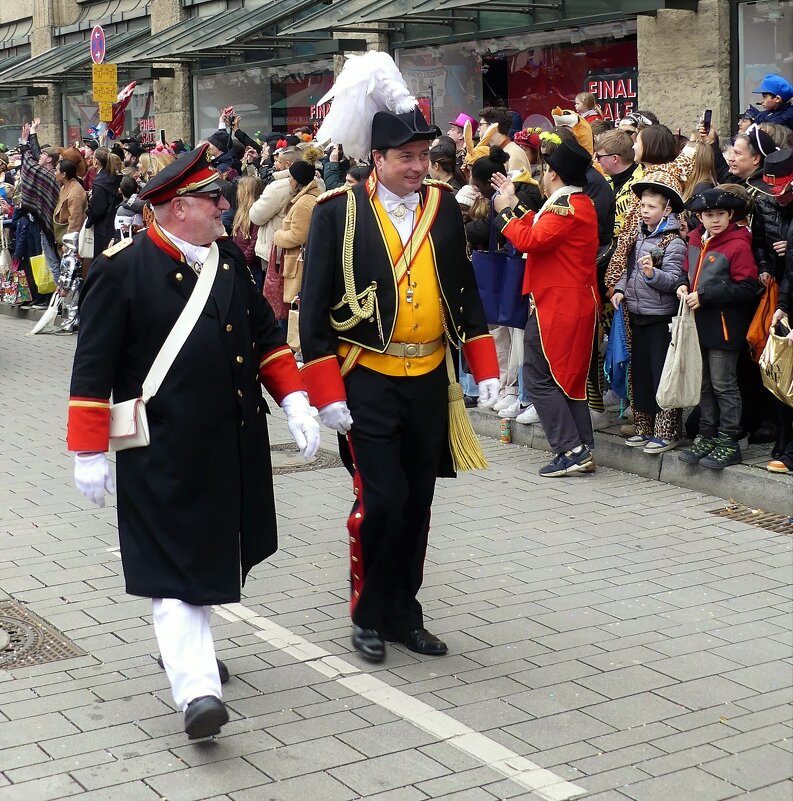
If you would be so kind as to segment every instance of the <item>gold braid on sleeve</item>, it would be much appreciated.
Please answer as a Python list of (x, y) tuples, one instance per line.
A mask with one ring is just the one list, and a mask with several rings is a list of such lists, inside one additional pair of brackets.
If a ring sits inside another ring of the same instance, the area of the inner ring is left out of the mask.
[(334, 319), (332, 313), (330, 317), (331, 326), (337, 331), (346, 332), (364, 320), (376, 317), (381, 340), (383, 342), (383, 335), (377, 296), (377, 281), (372, 281), (370, 285), (359, 294), (356, 290), (353, 262), (353, 247), (357, 213), (356, 201), (353, 193), (348, 191), (346, 208), (345, 229), (342, 250), (342, 266), (345, 292), (340, 302), (331, 308), (331, 313), (345, 307), (349, 308), (351, 315), (347, 320), (340, 322)]

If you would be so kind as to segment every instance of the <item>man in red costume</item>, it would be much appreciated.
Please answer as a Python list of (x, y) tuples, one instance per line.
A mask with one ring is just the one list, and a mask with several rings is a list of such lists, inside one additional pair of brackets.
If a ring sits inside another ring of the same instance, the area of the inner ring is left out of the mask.
[(597, 219), (592, 201), (582, 191), (592, 156), (575, 141), (563, 141), (546, 159), (543, 176), (543, 185), (547, 200), (538, 213), (530, 211), (519, 205), (512, 182), (503, 175), (493, 175), (493, 186), (501, 193), (495, 197), (496, 221), (505, 237), (527, 256), (523, 292), (531, 297), (531, 311), (525, 331), (524, 379), (555, 457), (539, 471), (542, 476), (553, 477), (594, 470), (592, 425), (587, 404), (586, 381), (591, 355), (599, 304), (597, 293), (596, 258), (598, 243)]

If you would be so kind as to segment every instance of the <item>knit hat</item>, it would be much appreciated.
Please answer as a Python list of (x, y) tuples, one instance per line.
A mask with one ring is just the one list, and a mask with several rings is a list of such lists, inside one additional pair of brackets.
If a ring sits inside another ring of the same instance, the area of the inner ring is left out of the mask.
[(572, 131), (578, 143), (592, 155), (594, 151), (594, 144), (592, 130), (590, 124), (582, 117), (574, 111), (568, 110), (563, 110), (557, 106), (551, 112), (555, 125), (569, 127)]
[(208, 137), (206, 141), (215, 147), (219, 150), (224, 152), (228, 150), (230, 146), (230, 142), (231, 138), (229, 133), (225, 130), (219, 129)]
[(290, 175), (302, 186), (308, 186), (315, 177), (315, 168), (307, 162), (301, 160), (293, 163), (289, 168)]
[(472, 185), (464, 185), (455, 195), (458, 204), (470, 208), (479, 196), (477, 191)]
[(631, 190), (640, 198), (645, 190), (660, 194), (668, 199), (672, 212), (679, 213), (683, 211), (685, 203), (681, 193), (681, 188), (677, 179), (664, 172), (654, 172), (650, 171), (639, 181), (634, 182), (631, 186)]

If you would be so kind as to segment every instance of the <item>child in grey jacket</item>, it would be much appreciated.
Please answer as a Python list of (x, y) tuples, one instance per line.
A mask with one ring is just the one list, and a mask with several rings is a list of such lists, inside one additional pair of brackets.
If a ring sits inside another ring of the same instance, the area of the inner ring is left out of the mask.
[(631, 349), (632, 402), (637, 433), (626, 440), (628, 447), (642, 447), (645, 453), (659, 454), (674, 448), (679, 443), (681, 428), (681, 409), (661, 410), (655, 399), (671, 337), (669, 324), (679, 308), (675, 290), (682, 272), (686, 248), (676, 216), (684, 208), (684, 201), (668, 176), (660, 173), (650, 173), (642, 180), (633, 184), (632, 189), (640, 199), (640, 218), (634, 246), (628, 253), (627, 268), (615, 287), (611, 302), (617, 311), (624, 302), (622, 313), (627, 315), (632, 335)]

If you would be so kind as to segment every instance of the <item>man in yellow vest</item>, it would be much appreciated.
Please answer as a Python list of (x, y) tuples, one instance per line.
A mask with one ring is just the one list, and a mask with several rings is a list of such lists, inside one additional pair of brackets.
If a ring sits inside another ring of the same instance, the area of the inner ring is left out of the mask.
[(453, 193), (446, 184), (426, 180), (429, 164), (429, 144), (440, 132), (415, 108), (405, 113), (378, 111), (371, 122), (372, 173), (367, 182), (326, 193), (315, 208), (305, 259), (300, 316), (301, 349), (305, 360), (302, 376), (323, 423), (338, 432), (342, 456), (353, 475), (355, 499), (348, 523), (351, 565), (352, 646), (368, 661), (384, 660), (386, 640), (403, 642), (411, 651), (427, 655), (445, 655), (448, 646), (425, 629), (422, 608), (416, 596), (421, 585), (436, 476), (455, 476), (449, 437), (457, 422), (449, 413), (451, 349), (461, 347), (480, 388), (480, 405), (492, 405), (498, 395), (499, 370), (467, 251), (463, 222)]

